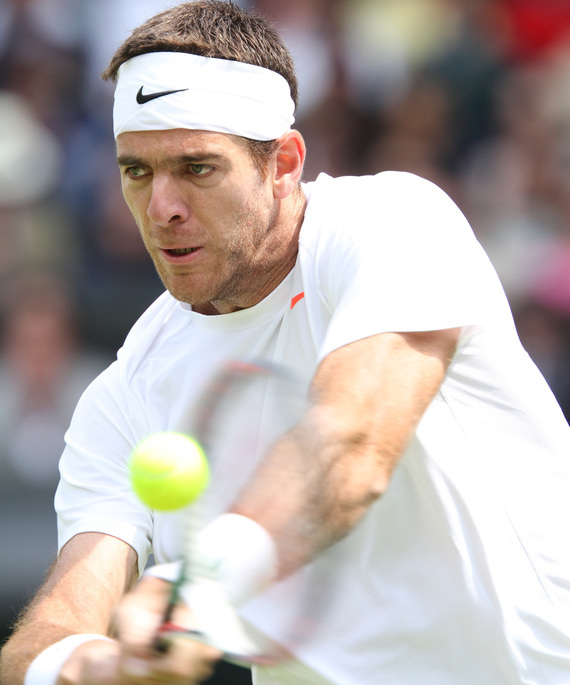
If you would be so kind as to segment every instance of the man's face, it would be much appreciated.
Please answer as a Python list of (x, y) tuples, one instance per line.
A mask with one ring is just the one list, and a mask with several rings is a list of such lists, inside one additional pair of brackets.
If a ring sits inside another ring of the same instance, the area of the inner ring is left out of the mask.
[(164, 131), (127, 132), (118, 136), (117, 147), (124, 197), (136, 221), (146, 247), (165, 286), (175, 298), (193, 305), (196, 310), (206, 313), (223, 313), (255, 304), (268, 293), (260, 291), (266, 284), (275, 262), (275, 226), (278, 209), (272, 190), (272, 174), (263, 180), (247, 152), (245, 142), (237, 137), (211, 132), (176, 129)]

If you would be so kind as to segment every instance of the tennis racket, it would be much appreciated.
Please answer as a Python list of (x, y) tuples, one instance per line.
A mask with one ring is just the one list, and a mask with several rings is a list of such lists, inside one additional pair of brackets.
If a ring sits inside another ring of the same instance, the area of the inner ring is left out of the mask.
[[(196, 503), (184, 511), (183, 540), (183, 556), (180, 576), (174, 584), (171, 600), (156, 642), (156, 650), (165, 652), (173, 638), (183, 636), (209, 644), (221, 650), (226, 660), (243, 665), (275, 663), (284, 657), (283, 649), (263, 636), (251, 626), (245, 623), (226, 599), (221, 585), (201, 566), (195, 553), (197, 537), (205, 525), (229, 506), (239, 490), (239, 482), (245, 483), (255, 468), (251, 466), (249, 473), (244, 470), (243, 462), (249, 463), (252, 451), (260, 459), (271, 444), (293, 426), (300, 416), (302, 406), (300, 386), (284, 368), (265, 363), (233, 361), (224, 366), (203, 393), (190, 421), (190, 432), (201, 444), (209, 461), (211, 473), (211, 485)], [(181, 600), (188, 605), (199, 622), (200, 630), (187, 630), (173, 623), (174, 609)]]

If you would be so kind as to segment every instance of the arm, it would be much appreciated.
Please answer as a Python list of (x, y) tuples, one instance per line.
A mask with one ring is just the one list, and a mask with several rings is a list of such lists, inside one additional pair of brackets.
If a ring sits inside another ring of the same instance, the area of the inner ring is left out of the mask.
[[(217, 581), (221, 601), (237, 607), (276, 580), (294, 572), (351, 531), (387, 487), (394, 469), (412, 437), (423, 414), (439, 389), (457, 346), (459, 328), (434, 332), (376, 335), (342, 347), (328, 355), (319, 366), (312, 383), (309, 407), (299, 423), (273, 446), (229, 513), (216, 518), (200, 534), (192, 553), (202, 555), (198, 565), (207, 582), (211, 579)], [(191, 591), (187, 599), (200, 618), (204, 606), (193, 604)], [(211, 635), (216, 640), (216, 628), (211, 628)], [(202, 586), (195, 581), (194, 590)]]
[[(95, 640), (86, 642), (75, 649), (61, 668), (56, 685), (90, 685), (105, 683), (109, 685), (126, 685), (132, 682), (156, 682), (158, 678), (170, 682), (197, 683), (211, 675), (214, 663), (222, 656), (217, 650), (182, 639), (163, 657), (156, 655), (152, 648), (152, 641), (163, 616), (170, 594), (170, 585), (156, 578), (143, 579), (131, 592), (137, 578), (137, 555), (129, 545), (113, 537), (95, 533), (86, 533), (74, 537), (63, 549), (47, 580), (23, 617), (17, 629), (2, 651), (0, 681), (6, 685), (20, 685), (31, 662), (43, 650), (67, 636), (86, 633), (107, 636), (111, 635), (114, 623), (118, 628), (122, 642)], [(180, 625), (191, 624), (191, 616), (181, 608)]]
[[(21, 619), (15, 632), (1, 651), (1, 673), (2, 683), (14, 685), (22, 683), (29, 664), (39, 653), (50, 645), (70, 635), (80, 633), (109, 634), (112, 615), (120, 598), (134, 583), (136, 576), (136, 554), (131, 547), (115, 538), (95, 533), (85, 533), (75, 537), (64, 547), (47, 580)], [(92, 643), (100, 649), (104, 642)]]
[(381, 334), (352, 343), (330, 353), (319, 366), (312, 384), (309, 409), (300, 424), (276, 445), (234, 507), (234, 511), (257, 521), (269, 532), (277, 547), (279, 578), (287, 575), (312, 559), (315, 555), (347, 534), (363, 516), (371, 505), (386, 489), (392, 472), (412, 436), (421, 417), (438, 390), (455, 351), (459, 335), (459, 328), (425, 333)]

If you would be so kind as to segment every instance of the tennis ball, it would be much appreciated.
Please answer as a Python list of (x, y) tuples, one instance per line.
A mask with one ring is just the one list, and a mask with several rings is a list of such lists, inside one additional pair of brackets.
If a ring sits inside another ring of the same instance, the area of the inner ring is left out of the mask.
[(160, 511), (172, 511), (185, 507), (198, 498), (207, 487), (209, 480), (209, 469), (207, 460), (201, 446), (189, 436), (175, 432), (161, 432), (153, 434), (141, 441), (133, 451), (129, 461), (130, 479), (132, 488), (141, 501), (150, 508)]

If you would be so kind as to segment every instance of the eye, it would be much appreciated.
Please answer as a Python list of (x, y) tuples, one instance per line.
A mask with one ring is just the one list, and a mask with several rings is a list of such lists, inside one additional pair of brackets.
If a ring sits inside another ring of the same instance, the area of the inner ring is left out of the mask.
[(191, 163), (188, 167), (191, 173), (197, 176), (202, 177), (209, 175), (213, 170), (213, 166), (208, 164), (202, 163)]
[(124, 174), (129, 177), (133, 179), (141, 178), (141, 177), (145, 176), (147, 172), (146, 169), (140, 166), (129, 166), (124, 169)]

